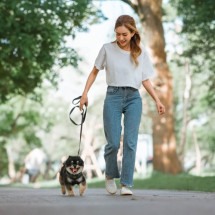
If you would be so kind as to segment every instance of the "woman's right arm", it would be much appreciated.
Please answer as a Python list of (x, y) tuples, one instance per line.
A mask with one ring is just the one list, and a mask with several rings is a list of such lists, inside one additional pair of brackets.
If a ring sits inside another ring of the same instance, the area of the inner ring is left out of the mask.
[(87, 96), (88, 92), (90, 89), (96, 78), (99, 71), (95, 66), (94, 66), (91, 72), (88, 77), (84, 90), (82, 94), (82, 96), (80, 100), (80, 110), (84, 109), (83, 108), (83, 104), (84, 105), (88, 106), (88, 98)]

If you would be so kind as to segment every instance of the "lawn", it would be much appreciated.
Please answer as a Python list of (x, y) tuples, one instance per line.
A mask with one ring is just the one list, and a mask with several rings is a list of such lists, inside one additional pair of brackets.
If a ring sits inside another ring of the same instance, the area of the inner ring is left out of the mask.
[[(154, 173), (149, 177), (147, 178), (135, 177), (134, 182), (134, 189), (158, 189), (173, 190), (194, 191), (215, 192), (215, 176), (207, 176), (203, 177), (186, 174), (173, 175), (160, 173)], [(56, 179), (51, 181), (40, 181), (36, 183), (32, 184), (27, 184), (25, 185), (18, 183), (7, 185), (0, 185), (0, 187), (7, 186), (29, 188), (56, 188), (60, 187), (59, 183)], [(87, 179), (88, 188), (105, 188), (105, 184), (104, 179), (97, 179), (95, 178), (91, 180)], [(120, 184), (119, 186), (119, 180), (115, 180), (119, 188)]]
[[(194, 176), (186, 174), (180, 174), (175, 176), (167, 174), (155, 173), (153, 173), (151, 177), (147, 178), (135, 178), (134, 181), (134, 189), (156, 189), (177, 190), (196, 191), (215, 192), (215, 176), (208, 176), (204, 177)], [(100, 181), (96, 180), (94, 181), (92, 180), (88, 185), (89, 188), (104, 188), (104, 180), (100, 180)], [(117, 183), (119, 186), (119, 182), (117, 179)]]

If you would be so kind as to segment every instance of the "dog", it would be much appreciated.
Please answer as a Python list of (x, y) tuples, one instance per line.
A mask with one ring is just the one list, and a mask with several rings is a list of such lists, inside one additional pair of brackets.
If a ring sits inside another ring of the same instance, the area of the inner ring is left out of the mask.
[(62, 194), (65, 195), (67, 191), (68, 196), (75, 196), (74, 189), (73, 191), (73, 186), (77, 184), (79, 187), (79, 193), (81, 197), (84, 193), (87, 187), (85, 176), (83, 175), (84, 163), (80, 156), (69, 156), (65, 162), (63, 164), (59, 172), (59, 180), (61, 187)]

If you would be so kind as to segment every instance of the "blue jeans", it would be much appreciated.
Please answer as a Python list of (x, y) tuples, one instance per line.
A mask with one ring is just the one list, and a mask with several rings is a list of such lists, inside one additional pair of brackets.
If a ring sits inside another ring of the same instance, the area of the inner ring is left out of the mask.
[[(130, 87), (116, 87), (108, 86), (106, 96), (104, 103), (103, 115), (104, 129), (105, 135), (107, 142), (105, 149), (104, 156), (106, 164), (106, 176), (113, 178), (120, 178), (120, 183), (124, 185), (129, 187), (133, 186), (133, 176), (135, 165), (135, 159), (137, 142), (140, 120), (141, 120), (142, 106), (142, 100), (138, 90)], [(120, 146), (120, 141), (122, 128), (121, 124), (122, 114), (124, 114), (124, 127), (123, 150), (123, 157), (122, 162), (121, 177), (118, 169), (117, 160), (117, 156), (118, 150)]]

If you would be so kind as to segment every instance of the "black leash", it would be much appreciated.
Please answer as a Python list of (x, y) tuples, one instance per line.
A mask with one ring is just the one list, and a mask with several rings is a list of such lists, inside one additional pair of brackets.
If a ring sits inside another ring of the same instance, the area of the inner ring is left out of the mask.
[(72, 112), (76, 109), (75, 108), (81, 109), (80, 108), (80, 106), (76, 104), (80, 103), (81, 96), (80, 96), (74, 99), (73, 100), (72, 102), (75, 106), (71, 110), (69, 114), (70, 121), (74, 124), (78, 126), (81, 125), (80, 132), (80, 136), (79, 145), (78, 156), (80, 153), (80, 148), (81, 142), (82, 132), (83, 124), (85, 120), (87, 112), (87, 107), (86, 105), (84, 110), (84, 107), (81, 113), (82, 117), (81, 122), (80, 124), (76, 123), (71, 117)]

